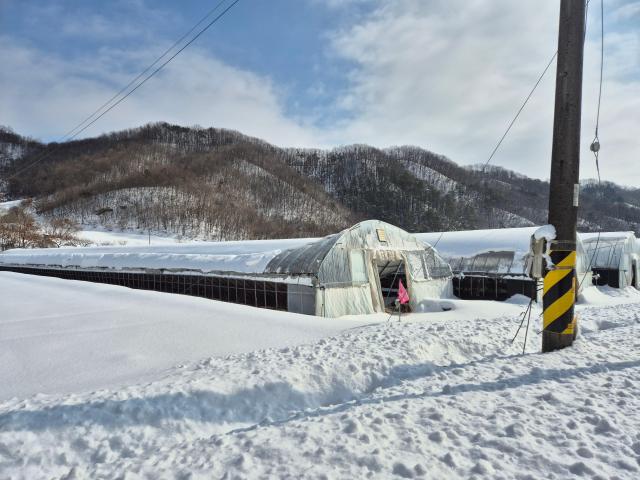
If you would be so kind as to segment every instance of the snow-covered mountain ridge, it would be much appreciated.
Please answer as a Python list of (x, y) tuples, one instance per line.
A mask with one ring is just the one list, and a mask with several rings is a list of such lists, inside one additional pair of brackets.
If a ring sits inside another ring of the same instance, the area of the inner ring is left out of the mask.
[[(162, 123), (61, 144), (41, 144), (6, 130), (0, 130), (0, 188), (9, 199), (33, 197), (42, 214), (70, 218), (95, 227), (148, 231), (190, 238), (227, 239), (322, 236), (368, 218), (378, 218), (411, 231), (430, 231), (527, 226), (547, 222), (548, 184), (495, 166), (484, 169), (459, 166), (445, 157), (417, 147), (374, 148), (364, 145), (345, 146), (329, 150), (280, 148), (236, 132), (220, 129), (188, 128)], [(580, 226), (582, 230), (633, 230), (640, 234), (640, 190), (624, 188), (606, 182), (602, 185), (586, 181), (581, 196)], [(35, 168), (20, 173), (22, 168), (44, 155)]]

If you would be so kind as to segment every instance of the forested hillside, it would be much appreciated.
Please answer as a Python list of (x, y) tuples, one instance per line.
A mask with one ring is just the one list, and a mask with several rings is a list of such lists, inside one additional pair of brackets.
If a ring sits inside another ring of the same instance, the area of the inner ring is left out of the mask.
[[(312, 236), (329, 234), (365, 218), (378, 218), (412, 231), (423, 231), (522, 226), (546, 223), (548, 184), (498, 167), (483, 169), (459, 166), (445, 157), (416, 147), (373, 148), (362, 144), (327, 150), (278, 148), (263, 141), (223, 129), (188, 128), (160, 123), (92, 138), (59, 144), (41, 144), (4, 129), (0, 130), (0, 187), (6, 199), (33, 198), (37, 211), (45, 217), (69, 218), (82, 223), (118, 228), (147, 229), (190, 237), (225, 239)], [(610, 183), (587, 182), (582, 186), (581, 230), (640, 230), (640, 189), (626, 189)], [(32, 169), (22, 169), (43, 157)]]

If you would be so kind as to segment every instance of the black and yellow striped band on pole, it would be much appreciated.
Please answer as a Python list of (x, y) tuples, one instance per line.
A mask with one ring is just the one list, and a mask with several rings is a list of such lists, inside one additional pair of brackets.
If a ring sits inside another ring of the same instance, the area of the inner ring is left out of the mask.
[(577, 318), (574, 311), (576, 296), (576, 254), (575, 243), (567, 242), (552, 242), (549, 254), (552, 264), (547, 271), (544, 279), (543, 296), (543, 334), (542, 351), (547, 352), (566, 347), (572, 344), (577, 332)]

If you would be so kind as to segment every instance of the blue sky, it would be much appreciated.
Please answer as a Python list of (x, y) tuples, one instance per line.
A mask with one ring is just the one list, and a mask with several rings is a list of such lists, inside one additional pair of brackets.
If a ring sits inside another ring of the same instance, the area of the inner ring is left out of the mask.
[[(411, 143), (441, 153), (464, 165), (483, 162), (554, 50), (557, 39), (557, 0), (243, 0), (159, 75), (85, 132), (86, 136), (161, 120), (182, 124), (233, 128), (283, 146), (332, 146), (365, 142), (379, 147)], [(0, 0), (0, 122), (23, 134), (46, 140), (55, 140), (83, 119), (160, 54), (216, 4), (212, 1), (186, 0), (178, 2), (165, 0), (61, 1)], [(640, 50), (640, 0), (605, 0), (606, 57), (601, 130), (603, 173), (606, 179), (640, 187)], [(538, 178), (548, 177), (555, 71), (550, 71), (495, 159), (494, 163)], [(586, 49), (583, 121), (583, 178), (593, 177), (595, 171), (587, 149), (593, 133), (598, 66), (599, 1), (592, 0)]]

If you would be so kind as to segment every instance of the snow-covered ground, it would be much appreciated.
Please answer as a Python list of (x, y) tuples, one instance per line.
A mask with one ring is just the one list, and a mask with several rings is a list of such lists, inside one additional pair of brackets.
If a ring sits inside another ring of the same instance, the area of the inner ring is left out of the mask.
[[(121, 230), (115, 229), (109, 229), (94, 225), (81, 224), (77, 233), (77, 237), (87, 242), (91, 245), (102, 246), (143, 246), (150, 245), (154, 246), (161, 245), (167, 245), (186, 242), (192, 243), (198, 240), (185, 240), (177, 236), (152, 234), (140, 230), (126, 229)], [(5, 202), (0, 202), (0, 215), (6, 213), (13, 207), (19, 206), (25, 199), (19, 199)], [(39, 222), (44, 222), (45, 218), (37, 214), (33, 208), (31, 211)]]
[(141, 246), (152, 245), (166, 245), (178, 243), (183, 243), (183, 240), (176, 237), (166, 236), (160, 236), (153, 233), (150, 237), (148, 233), (123, 230), (112, 230), (93, 228), (87, 225), (81, 225), (77, 237), (94, 245), (100, 246), (113, 245)]
[(0, 202), (0, 214), (4, 214), (5, 213), (12, 208), (18, 206), (22, 203), (23, 199), (19, 199), (19, 200), (8, 201), (4, 202)]
[[(66, 369), (87, 370), (97, 383), (110, 376), (108, 352), (122, 345), (123, 359), (114, 361), (125, 377), (105, 381), (102, 391), (71, 380), (58, 393), (31, 396), (37, 385), (0, 402), (0, 478), (480, 478), (495, 479), (640, 478), (640, 294), (634, 290), (590, 290), (579, 309), (583, 334), (572, 348), (549, 354), (539, 354), (539, 310), (535, 309), (525, 355), (521, 355), (525, 331), (511, 344), (525, 306), (518, 298), (508, 303), (449, 301), (452, 311), (408, 316), (400, 322), (379, 315), (331, 320), (291, 315), (196, 299), (53, 279), (21, 280), (17, 274), (0, 274), (0, 292), (9, 291), (12, 300), (0, 296), (0, 355), (20, 337), (28, 347), (13, 349), (14, 362), (52, 364), (47, 376), (64, 377)], [(135, 351), (164, 359), (155, 371), (136, 371)], [(11, 378), (10, 369), (0, 367), (0, 384)], [(123, 311), (98, 313), (113, 304), (123, 305)], [(31, 383), (29, 378), (14, 379), (14, 388)], [(195, 352), (182, 350), (191, 341)], [(82, 326), (92, 333), (83, 339)], [(140, 315), (142, 326), (131, 325)]]
[(274, 311), (186, 296), (136, 290), (116, 286), (64, 280), (5, 272), (0, 273), (0, 401), (14, 396), (24, 397), (38, 393), (67, 393), (117, 386), (154, 377), (175, 365), (213, 355), (221, 356), (263, 348), (288, 346), (311, 342), (370, 321), (366, 318), (340, 319), (322, 319), (310, 316)]

